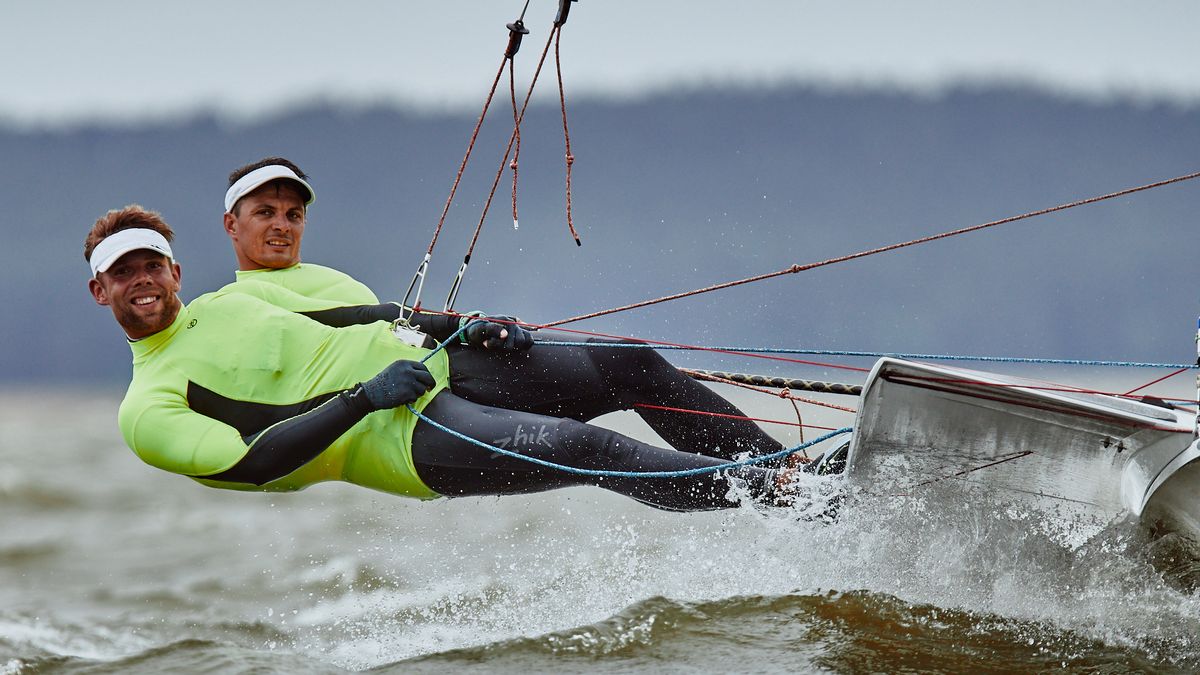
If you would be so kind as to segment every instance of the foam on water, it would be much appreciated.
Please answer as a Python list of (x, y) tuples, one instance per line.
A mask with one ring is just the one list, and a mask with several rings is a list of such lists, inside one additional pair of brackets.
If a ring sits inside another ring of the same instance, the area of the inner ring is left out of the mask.
[[(311, 660), (312, 669), (372, 667), (534, 639), (540, 653), (622, 654), (656, 639), (656, 615), (685, 615), (706, 603), (755, 603), (857, 592), (976, 617), (982, 632), (1005, 621), (1018, 621), (1034, 642), (1063, 630), (1163, 662), (1200, 667), (1200, 600), (1186, 588), (1187, 550), (1152, 540), (1128, 523), (1094, 524), (1069, 513), (1045, 513), (936, 485), (914, 496), (842, 495), (833, 482), (809, 479), (805, 486), (815, 497), (792, 509), (743, 508), (699, 514), (662, 513), (596, 488), (581, 488), (521, 497), (414, 502), (344, 486), (319, 486), (295, 495), (248, 495), (209, 490), (139, 465), (113, 436), (109, 406), (71, 401), (85, 428), (105, 424), (109, 435), (53, 430), (42, 455), (30, 454), (48, 421), (31, 407), (25, 427), (8, 420), (0, 453), (6, 478), (1, 495), (8, 525), (0, 533), (0, 665), (15, 673), (32, 660), (68, 657), (125, 665), (160, 649), (186, 659), (272, 655), (289, 665)], [(831, 524), (810, 519), (842, 497), (841, 516)], [(659, 645), (655, 650), (683, 649), (685, 645)], [(1080, 546), (1080, 533), (1097, 533)]]
[[(433, 548), (448, 551), (455, 564), (395, 568), (397, 587), (349, 593), (335, 604), (311, 607), (300, 619), (310, 627), (338, 625), (329, 655), (347, 667), (361, 667), (602, 622), (643, 599), (662, 596), (690, 603), (741, 596), (774, 596), (864, 589), (912, 602), (1045, 624), (1165, 659), (1200, 662), (1192, 636), (1200, 629), (1200, 608), (1195, 597), (1169, 585), (1141, 551), (1145, 540), (1129, 525), (1116, 522), (1082, 548), (1065, 544), (1057, 523), (1010, 505), (984, 501), (949, 508), (936, 504), (937, 495), (898, 500), (852, 500), (837, 523), (799, 522), (788, 510), (765, 512), (748, 507), (730, 512), (684, 516), (637, 511), (606, 518), (588, 499), (607, 500), (581, 489), (578, 496), (540, 505), (539, 533), (527, 534), (532, 524), (467, 533), (447, 530), (427, 541)], [(458, 502), (439, 505), (441, 509), (477, 508), (481, 505)]]
[[(459, 500), (426, 505), (422, 524), (396, 525), (395, 538), (422, 544), (376, 544), (357, 552), (375, 578), (334, 598), (318, 599), (276, 626), (292, 637), (288, 646), (354, 669), (603, 622), (646, 598), (665, 597), (684, 602), (702, 602), (744, 596), (766, 597), (857, 590), (888, 594), (909, 602), (1047, 624), (1112, 644), (1132, 647), (1162, 657), (1197, 659), (1191, 636), (1200, 626), (1200, 610), (1194, 597), (1170, 586), (1139, 551), (1142, 539), (1126, 524), (1116, 523), (1084, 547), (1065, 545), (1056, 524), (1008, 505), (983, 502), (948, 509), (935, 504), (936, 495), (902, 500), (853, 500), (833, 524), (797, 520), (795, 511), (745, 508), (727, 512), (685, 515), (659, 513), (592, 490), (583, 489), (528, 498), (528, 503), (508, 509), (509, 500)], [(497, 517), (471, 528), (443, 527), (446, 522), (461, 522), (483, 508)], [(635, 627), (614, 642), (638, 639)]]

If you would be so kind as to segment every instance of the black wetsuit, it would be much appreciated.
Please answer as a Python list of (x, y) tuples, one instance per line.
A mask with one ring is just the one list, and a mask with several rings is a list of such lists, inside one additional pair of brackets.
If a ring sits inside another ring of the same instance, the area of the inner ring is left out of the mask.
[[(579, 468), (624, 471), (672, 471), (719, 465), (742, 454), (763, 455), (783, 448), (751, 421), (635, 407), (639, 403), (736, 415), (742, 413), (711, 390), (681, 373), (651, 349), (535, 345), (529, 352), (503, 353), (468, 347), (450, 347), (451, 393), (438, 394), (424, 412), (430, 419), (473, 438), (543, 460)], [(728, 483), (712, 474), (675, 478), (625, 478), (582, 476), (490, 452), (420, 421), (413, 434), (413, 458), (418, 474), (434, 491), (452, 496), (524, 493), (582, 484), (601, 486), (661, 508), (680, 510), (710, 509), (731, 506)], [(634, 409), (674, 450), (657, 447), (585, 422), (606, 413)], [(771, 492), (773, 471), (757, 467), (738, 467), (727, 472), (745, 481), (752, 496), (762, 496)]]
[[(600, 340), (588, 340), (597, 347), (536, 345), (527, 351), (507, 352), (457, 345), (447, 346), (450, 366), (450, 391), (439, 394), (423, 411), (430, 419), (479, 441), (553, 463), (579, 468), (637, 472), (684, 470), (726, 464), (737, 456), (769, 454), (783, 448), (750, 420), (633, 407), (638, 403), (741, 416), (741, 411), (707, 387), (681, 373), (652, 349), (603, 347)], [(669, 510), (700, 510), (730, 507), (729, 483), (714, 473), (675, 478), (625, 478), (584, 476), (542, 466), (489, 451), (419, 420), (413, 434), (412, 453), (417, 474), (432, 490), (447, 496), (522, 494), (576, 485), (596, 485)], [(675, 450), (657, 447), (585, 422), (607, 413), (632, 409)], [(349, 307), (305, 314), (331, 326), (394, 318), (399, 309), (393, 305)], [(751, 496), (770, 499), (774, 489), (774, 470), (756, 466), (734, 467), (723, 474), (743, 480)], [(457, 325), (456, 320), (431, 332), (450, 334)], [(450, 317), (426, 316), (426, 323), (443, 322)], [(569, 336), (559, 335), (557, 341), (573, 341)]]

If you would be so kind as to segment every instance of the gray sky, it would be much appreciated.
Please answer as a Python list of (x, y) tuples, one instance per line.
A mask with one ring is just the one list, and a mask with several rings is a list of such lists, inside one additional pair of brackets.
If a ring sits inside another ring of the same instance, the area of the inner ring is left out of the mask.
[[(632, 95), (664, 86), (790, 80), (843, 86), (878, 85), (932, 92), (948, 84), (993, 81), (1025, 82), (1083, 97), (1132, 96), (1200, 104), (1200, 3), (1193, 0), (1122, 1), (1110, 0), (867, 0), (851, 2), (729, 0), (582, 0), (574, 5), (561, 42), (568, 95)], [(520, 0), (462, 0), (443, 2), (205, 0), (201, 2), (48, 0), (5, 3), (0, 12), (0, 120), (24, 126), (52, 126), (96, 119), (137, 121), (208, 109), (237, 120), (272, 112), (294, 102), (321, 99), (350, 103), (397, 102), (425, 107), (478, 108), (500, 61), (507, 33), (503, 25), (520, 14)], [(525, 22), (531, 30), (517, 62), (527, 81), (557, 7), (557, 0), (532, 0)], [(538, 84), (543, 95), (553, 94), (552, 78)]]

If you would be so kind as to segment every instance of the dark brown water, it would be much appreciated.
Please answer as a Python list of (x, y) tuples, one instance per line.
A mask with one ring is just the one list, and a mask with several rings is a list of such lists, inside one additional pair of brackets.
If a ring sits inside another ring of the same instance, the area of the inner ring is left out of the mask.
[[(320, 485), (293, 496), (225, 493), (149, 469), (125, 449), (114, 426), (119, 392), (15, 392), (0, 397), (0, 672), (138, 673), (185, 672), (442, 672), (474, 667), (490, 672), (1035, 672), (1193, 672), (1200, 667), (1200, 600), (1179, 583), (1195, 562), (1119, 523), (1097, 528), (995, 503), (948, 502), (934, 492), (919, 498), (852, 501), (839, 521), (828, 525), (798, 520), (795, 513), (744, 508), (719, 513), (674, 514), (655, 511), (596, 489), (576, 489), (520, 498), (414, 502), (341, 485)], [(1100, 532), (1079, 545), (1083, 526)]]

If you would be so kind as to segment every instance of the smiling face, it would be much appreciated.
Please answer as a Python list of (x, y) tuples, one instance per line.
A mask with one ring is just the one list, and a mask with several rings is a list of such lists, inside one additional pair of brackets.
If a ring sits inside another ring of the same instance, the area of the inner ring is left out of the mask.
[(180, 288), (181, 273), (179, 265), (160, 253), (145, 248), (124, 254), (107, 270), (89, 281), (89, 288), (97, 304), (110, 306), (116, 319), (131, 339), (139, 339), (158, 332), (170, 326), (178, 314), (182, 304), (177, 295)]
[(285, 180), (276, 180), (263, 186), (239, 200), (232, 210), (224, 215), (224, 226), (233, 243), (240, 270), (281, 269), (300, 263), (300, 247), (306, 219), (305, 206), (306, 195), (295, 184)]

